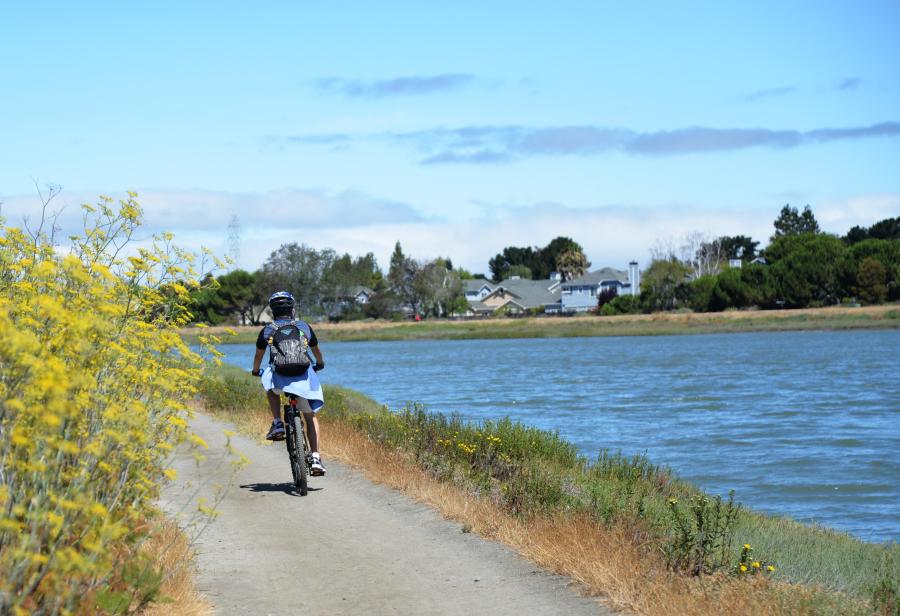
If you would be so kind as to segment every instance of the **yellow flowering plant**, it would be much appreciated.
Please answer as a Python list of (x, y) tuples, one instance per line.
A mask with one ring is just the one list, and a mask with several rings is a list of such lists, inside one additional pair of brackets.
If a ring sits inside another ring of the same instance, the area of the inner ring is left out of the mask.
[(159, 580), (136, 569), (135, 548), (145, 535), (153, 504), (166, 477), (166, 461), (175, 445), (187, 436), (188, 404), (195, 394), (204, 359), (186, 346), (176, 330), (188, 322), (190, 293), (202, 277), (192, 254), (173, 246), (171, 234), (164, 234), (138, 248), (131, 242), (142, 218), (135, 193), (117, 203), (103, 196), (95, 206), (83, 206), (84, 231), (72, 237), (69, 251), (55, 247), (47, 236), (0, 223), (0, 614), (125, 612), (151, 599)]
[(751, 544), (746, 543), (742, 545), (739, 561), (735, 568), (735, 572), (739, 574), (747, 574), (754, 575), (762, 573), (770, 574), (775, 572), (775, 568), (774, 563), (758, 558), (752, 554), (753, 550)]

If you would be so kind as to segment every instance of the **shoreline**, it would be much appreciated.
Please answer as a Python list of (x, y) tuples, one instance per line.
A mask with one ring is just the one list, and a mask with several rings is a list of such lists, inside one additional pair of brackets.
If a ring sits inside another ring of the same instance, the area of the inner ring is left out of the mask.
[[(538, 564), (584, 583), (589, 594), (608, 598), (612, 606), (641, 614), (667, 614), (674, 603), (691, 614), (718, 614), (722, 604), (765, 604), (771, 613), (794, 613), (801, 607), (824, 613), (868, 613), (870, 585), (885, 578), (884, 565), (896, 566), (898, 553), (894, 544), (869, 543), (841, 531), (754, 510), (751, 502), (740, 506), (726, 550), (731, 554), (710, 577), (673, 574), (660, 555), (678, 526), (667, 509), (679, 508), (682, 517), (704, 497), (702, 490), (644, 458), (609, 455), (594, 462), (573, 453), (571, 445), (548, 432), (510, 421), (471, 423), (415, 410), (391, 411), (360, 392), (332, 386), (328, 412), (323, 415), (330, 438), (323, 454), (353, 464), (372, 480), (389, 485), (437, 508), (443, 515), (464, 524), (463, 528), (509, 545)], [(206, 409), (224, 420), (238, 420), (238, 428), (252, 436), (262, 435), (269, 420), (253, 380), (229, 367), (211, 371), (207, 382), (220, 382), (205, 391)], [(776, 573), (746, 585), (736, 570), (737, 555), (743, 542), (750, 544), (762, 563), (773, 562)], [(565, 558), (568, 543), (584, 552), (581, 558)], [(547, 530), (547, 545), (535, 546), (533, 538)], [(527, 525), (526, 540), (514, 537)], [(560, 529), (571, 530), (571, 536), (560, 537)], [(458, 507), (446, 504), (457, 499), (463, 503)], [(705, 508), (704, 518), (714, 510)], [(661, 603), (652, 598), (666, 596)]]
[[(374, 320), (337, 323), (313, 323), (317, 336), (324, 342), (351, 341), (444, 340), (480, 339), (686, 335), (698, 334), (797, 331), (832, 331), (874, 329), (900, 329), (900, 304), (852, 308), (844, 307), (762, 311), (730, 311), (715, 313), (665, 313), (607, 316), (589, 314), (566, 317), (553, 316), (467, 320), (430, 319), (418, 322)], [(199, 336), (212, 334), (220, 338), (220, 343), (254, 343), (260, 326), (183, 328), (180, 332), (188, 343), (195, 344)], [(229, 336), (227, 330), (234, 330), (235, 336)]]

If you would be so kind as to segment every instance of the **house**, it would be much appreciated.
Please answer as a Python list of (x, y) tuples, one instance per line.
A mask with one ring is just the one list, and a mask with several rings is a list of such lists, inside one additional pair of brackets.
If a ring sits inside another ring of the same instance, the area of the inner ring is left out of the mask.
[(338, 298), (337, 302), (333, 304), (329, 313), (329, 317), (333, 318), (342, 315), (347, 312), (360, 307), (366, 304), (374, 294), (373, 290), (367, 287), (361, 285), (357, 285), (346, 290), (346, 292)]
[(560, 294), (560, 279), (529, 280), (514, 276), (492, 286), (493, 290), (480, 299), (469, 300), (469, 316), (483, 316), (496, 313), (515, 314), (522, 314), (528, 312), (543, 312), (550, 307), (558, 305)]
[(599, 295), (605, 292), (612, 291), (617, 295), (628, 294), (637, 295), (639, 291), (639, 271), (636, 262), (630, 262), (628, 272), (607, 267), (585, 274), (579, 277), (561, 284), (560, 312), (565, 313), (585, 312), (597, 309)]
[(482, 279), (469, 279), (463, 281), (465, 285), (464, 287), (466, 300), (470, 302), (478, 302), (482, 300), (493, 291), (496, 285), (485, 279), (481, 278)]
[(358, 305), (363, 305), (367, 303), (374, 293), (373, 289), (360, 285), (356, 285), (350, 292), (347, 299), (351, 300)]

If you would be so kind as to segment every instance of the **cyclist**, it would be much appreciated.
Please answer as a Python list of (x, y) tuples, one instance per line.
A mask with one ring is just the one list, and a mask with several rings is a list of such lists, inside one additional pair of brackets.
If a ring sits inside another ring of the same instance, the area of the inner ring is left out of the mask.
[[(285, 439), (285, 430), (280, 413), (280, 392), (284, 392), (298, 395), (298, 408), (304, 413), (313, 461), (310, 467), (310, 475), (323, 476), (327, 473), (319, 453), (319, 444), (321, 432), (316, 414), (324, 405), (323, 390), (315, 372), (324, 368), (325, 364), (317, 338), (309, 324), (302, 320), (296, 319), (294, 314), (295, 300), (291, 293), (284, 291), (277, 291), (270, 296), (268, 303), (273, 315), (273, 322), (267, 325), (261, 330), (257, 340), (252, 372), (253, 376), (261, 376), (262, 386), (266, 390), (273, 421), (266, 438), (273, 441)], [(263, 371), (259, 370), (269, 339), (277, 327), (292, 323), (304, 333), (316, 361), (314, 370), (307, 369), (301, 376), (284, 376), (275, 372), (272, 365), (273, 359), (270, 352), (270, 365)]]

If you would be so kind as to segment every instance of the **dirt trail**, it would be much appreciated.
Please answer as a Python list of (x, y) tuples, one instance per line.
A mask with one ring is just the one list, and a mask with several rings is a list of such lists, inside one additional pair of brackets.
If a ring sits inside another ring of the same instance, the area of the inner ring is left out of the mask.
[(210, 445), (206, 461), (196, 464), (188, 451), (180, 450), (174, 465), (179, 477), (164, 493), (163, 506), (169, 513), (195, 511), (197, 497), (212, 498), (213, 484), (225, 484), (224, 499), (218, 504), (219, 515), (198, 540), (199, 587), (220, 614), (416, 614), (598, 615), (612, 613), (569, 589), (568, 580), (548, 574), (501, 545), (461, 532), (460, 525), (443, 519), (431, 509), (389, 489), (371, 483), (337, 462), (328, 463), (328, 477), (311, 479), (310, 495), (301, 498), (290, 493), (290, 471), (283, 445), (266, 446), (236, 435), (231, 442), (252, 461), (234, 477), (224, 452), (224, 425), (199, 414), (192, 429)]

